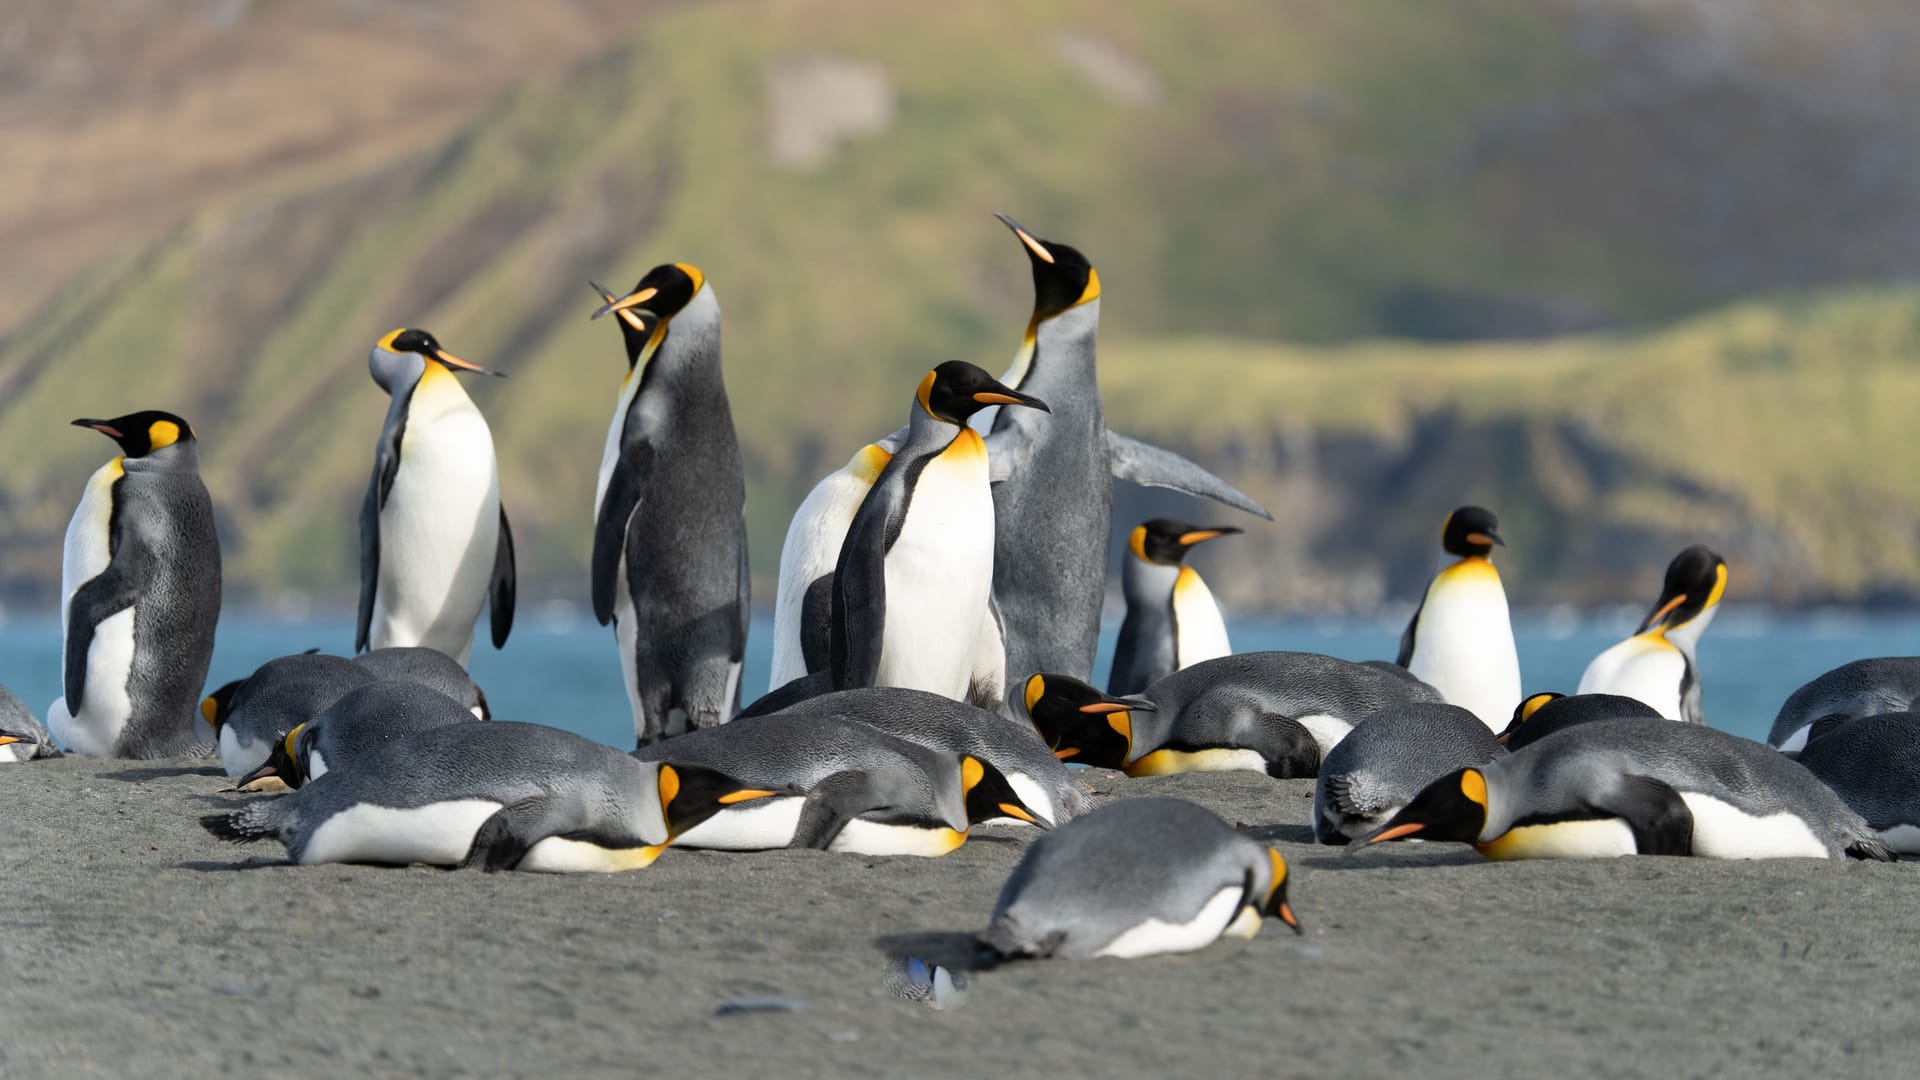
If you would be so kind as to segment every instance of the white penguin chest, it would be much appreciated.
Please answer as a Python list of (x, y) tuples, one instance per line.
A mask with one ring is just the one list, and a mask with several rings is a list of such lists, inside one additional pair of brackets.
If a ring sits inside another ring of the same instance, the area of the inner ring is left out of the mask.
[[(110, 756), (135, 709), (129, 684), (135, 652), (135, 608), (128, 607), (93, 625), (79, 714), (74, 714), (64, 697), (48, 707), (47, 728), (58, 743), (81, 756)], [(115, 458), (92, 474), (67, 531), (63, 553), (63, 630), (72, 633), (72, 602), (76, 591), (108, 569), (111, 559), (111, 524), (114, 484), (124, 474), (120, 458)]]
[(68, 609), (74, 594), (81, 586), (105, 571), (110, 562), (110, 530), (113, 485), (123, 474), (121, 459), (116, 457), (92, 474), (66, 532), (63, 551), (62, 608), (63, 628), (67, 625)]
[(1237, 884), (1220, 889), (1187, 922), (1169, 922), (1150, 917), (1121, 933), (1094, 954), (1098, 957), (1135, 958), (1159, 954), (1190, 952), (1206, 946), (1219, 938), (1244, 907), (1245, 887)]
[(1176, 662), (1178, 668), (1183, 669), (1204, 661), (1228, 655), (1232, 652), (1223, 618), (1210, 591), (1198, 574), (1190, 568), (1182, 567), (1173, 587), (1172, 605), (1177, 633), (1176, 644)]
[(913, 487), (898, 537), (884, 560), (886, 616), (878, 685), (916, 688), (956, 698), (964, 696), (971, 678), (974, 644), (987, 615), (993, 572), (994, 514), (984, 443), (972, 429), (963, 429), (950, 446), (926, 465)]
[(1494, 731), (1504, 730), (1521, 695), (1520, 673), (1505, 595), (1497, 571), (1483, 559), (1466, 559), (1440, 572), (1429, 587), (1415, 630), (1415, 646), (1409, 662), (1409, 672), (1437, 689), (1447, 701), (1473, 712)]
[(608, 428), (597, 479), (594, 505), (596, 513), (604, 500), (613, 470), (620, 458), (624, 434), (630, 408), (642, 380), (642, 371), (636, 367), (628, 375), (622, 384), (611, 423)]
[(1578, 685), (1578, 694), (1605, 693), (1632, 698), (1643, 702), (1667, 719), (1682, 720), (1681, 685), (1686, 672), (1686, 659), (1678, 649), (1664, 639), (1643, 634), (1631, 637), (1609, 648), (1591, 662)]

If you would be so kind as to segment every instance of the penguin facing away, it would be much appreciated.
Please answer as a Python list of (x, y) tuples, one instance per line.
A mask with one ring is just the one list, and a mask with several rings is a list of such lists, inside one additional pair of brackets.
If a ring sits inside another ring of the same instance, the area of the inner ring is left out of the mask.
[(210, 663), (221, 602), (221, 562), (210, 497), (199, 475), (197, 440), (189, 423), (170, 412), (144, 411), (108, 420), (74, 420), (73, 425), (96, 430), (114, 440), (122, 453), (93, 474), (67, 531), (63, 563), (64, 695), (48, 709), (47, 727), (59, 744), (82, 756), (146, 758), (187, 755), (206, 740), (196, 707)]
[(1915, 711), (1920, 699), (1920, 657), (1883, 657), (1853, 661), (1818, 676), (1789, 695), (1773, 721), (1766, 743), (1782, 752), (1796, 753), (1804, 748), (1812, 725), (1829, 718), (1847, 719), (1878, 714)]
[(1698, 640), (1713, 619), (1728, 582), (1726, 561), (1703, 545), (1693, 545), (1682, 551), (1668, 566), (1661, 595), (1634, 635), (1604, 651), (1589, 664), (1578, 686), (1577, 694), (1614, 694), (1642, 700), (1666, 719), (1704, 724), (1696, 651)]
[(336, 862), (457, 867), (561, 873), (630, 871), (650, 865), (674, 836), (708, 817), (722, 805), (768, 796), (711, 771), (642, 762), (591, 740), (540, 724), (459, 723), (418, 732), (373, 750), (349, 769), (333, 771), (283, 796), (254, 800), (239, 810), (203, 817), (200, 824), (216, 837), (239, 844), (272, 837), (285, 844), (290, 862), (304, 866)]
[(1449, 515), (1442, 529), (1442, 550), (1456, 559), (1435, 574), (1403, 635), (1397, 663), (1440, 692), (1447, 702), (1472, 710), (1492, 731), (1504, 728), (1522, 695), (1520, 673), (1505, 594), (1498, 574), (1489, 557), (1494, 546), (1506, 544), (1497, 531), (1498, 521), (1491, 512), (1476, 506), (1464, 506)]
[(1183, 457), (1108, 431), (1097, 386), (1096, 340), (1101, 304), (1101, 279), (1085, 255), (1069, 245), (1040, 239), (1003, 214), (997, 216), (1017, 237), (1030, 263), (1036, 297), (1023, 342), (1002, 382), (1048, 401), (1052, 415), (1003, 408), (994, 415), (988, 442), (996, 483), (992, 494), (999, 526), (995, 547), (994, 594), (1005, 642), (1006, 668), (1017, 679), (1037, 671), (1058, 672), (1084, 681), (1091, 679), (1098, 637), (1115, 477), (1212, 499), (1271, 520), (1271, 515), (1245, 494)]
[(1208, 810), (1180, 799), (1128, 798), (1105, 806), (1034, 840), (1004, 885), (990, 922), (979, 938), (994, 959), (1133, 957), (1198, 950), (1223, 936), (1254, 937), (1266, 916), (1280, 919), (1298, 934), (1302, 930), (1288, 902), (1288, 867), (1279, 852), (1243, 835)]
[(1572, 726), (1484, 766), (1460, 769), (1436, 780), (1378, 829), (1354, 841), (1347, 850), (1405, 837), (1471, 843), (1488, 859), (1609, 857), (1636, 854), (1745, 859), (1787, 857), (1893, 859), (1893, 854), (1865, 821), (1805, 767), (1759, 744), (1701, 725), (1678, 724), (1662, 719), (1636, 718)]
[(1043, 412), (1049, 407), (1036, 397), (1006, 387), (972, 364), (951, 360), (926, 373), (916, 390), (907, 436), (865, 498), (848, 531), (833, 578), (829, 642), (831, 681), (837, 691), (870, 686), (900, 686), (965, 700), (977, 680), (978, 637), (990, 622), (996, 524), (985, 443), (966, 420), (988, 405), (1016, 405)]
[(1920, 854), (1920, 715), (1909, 713), (1885, 713), (1848, 719), (1832, 718), (1815, 723), (1797, 760), (1864, 818), (1890, 848), (1903, 854)]
[(1123, 591), (1127, 603), (1107, 688), (1112, 695), (1137, 694), (1165, 675), (1203, 661), (1232, 653), (1223, 619), (1211, 594), (1197, 572), (1182, 562), (1194, 545), (1242, 531), (1235, 527), (1203, 528), (1161, 517), (1137, 526), (1129, 536), (1127, 557), (1123, 561)]
[(1432, 781), (1461, 768), (1483, 765), (1505, 754), (1493, 736), (1475, 715), (1457, 706), (1441, 703), (1412, 703), (1385, 708), (1363, 720), (1325, 756), (1316, 781), (1312, 824), (1316, 841), (1322, 844), (1344, 844), (1375, 829), (1421, 793)]
[(1508, 727), (1495, 739), (1511, 753), (1553, 733), (1578, 724), (1627, 718), (1660, 718), (1660, 713), (1640, 699), (1611, 694), (1590, 693), (1570, 696), (1552, 692), (1531, 694), (1517, 706)]
[(373, 381), (390, 395), (389, 409), (376, 446), (374, 465), (361, 510), (361, 593), (354, 651), (400, 646), (429, 646), (465, 665), (482, 603), (490, 607), (491, 638), (496, 648), (504, 647), (513, 623), (516, 583), (512, 536), (500, 498), (498, 473), (490, 427), (454, 376), (459, 371), (501, 375), (452, 355), (424, 330), (402, 328), (381, 338), (368, 355)]
[(737, 710), (750, 610), (743, 465), (721, 366), (721, 312), (714, 289), (700, 269), (684, 262), (654, 266), (627, 295), (617, 298), (596, 284), (606, 302), (591, 317), (617, 316), (629, 362), (608, 432), (597, 484), (591, 587), (595, 618), (614, 626), (638, 744), (727, 721)]

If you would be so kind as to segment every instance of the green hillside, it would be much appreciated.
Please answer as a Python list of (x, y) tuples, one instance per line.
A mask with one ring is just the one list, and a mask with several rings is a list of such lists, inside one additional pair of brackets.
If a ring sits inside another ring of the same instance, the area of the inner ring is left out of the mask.
[[(622, 287), (661, 260), (701, 264), (725, 307), (728, 386), (748, 459), (753, 558), (764, 602), (786, 518), (811, 480), (899, 421), (920, 371), (956, 356), (995, 367), (1017, 344), (1029, 295), (1024, 258), (988, 212), (1002, 209), (1093, 256), (1105, 284), (1103, 363), (1114, 424), (1189, 448), (1291, 512), (1239, 550), (1251, 570), (1280, 550), (1334, 576), (1423, 561), (1435, 511), (1478, 489), (1555, 541), (1517, 569), (1615, 584), (1666, 558), (1637, 548), (1618, 559), (1570, 534), (1576, 510), (1603, 536), (1705, 534), (1779, 571), (1765, 595), (1793, 599), (1920, 586), (1910, 544), (1914, 484), (1881, 445), (1894, 436), (1914, 333), (1914, 297), (1882, 292), (1741, 305), (1671, 328), (1526, 345), (1375, 345), (1374, 336), (1503, 336), (1664, 324), (1790, 274), (1761, 259), (1743, 279), (1670, 249), (1672, 220), (1623, 220), (1622, 154), (1652, 177), (1678, 167), (1592, 102), (1631, 71), (1577, 33), (1571, 5), (1493, 3), (1091, 3), (927, 6), (820, 2), (672, 8), (602, 55), (494, 101), (454, 138), (315, 169), (271, 194), (216, 201), (160, 243), (126, 251), (83, 274), (0, 348), (0, 597), (44, 599), (58, 574), (60, 534), (84, 476), (108, 448), (65, 420), (155, 406), (183, 412), (200, 430), (238, 596), (300, 590), (331, 606), (352, 602), (355, 511), (386, 402), (363, 367), (370, 342), (399, 324), (427, 326), (455, 352), (512, 374), (472, 389), (493, 422), (529, 593), (581, 599), (594, 471), (623, 360), (614, 328), (590, 322), (589, 275)], [(1429, 491), (1367, 494), (1323, 454), (1306, 470), (1271, 451), (1289, 430), (1387, 462), (1430, 417), (1457, 434), (1432, 456)], [(807, 162), (779, 162), (769, 142), (845, 103), (850, 79), (872, 114)], [(1255, 572), (1239, 588), (1246, 602), (1320, 602)], [(1324, 540), (1330, 522), (1360, 523), (1387, 546), (1355, 552)], [(1299, 504), (1301, 478), (1341, 494), (1338, 507)], [(1585, 169), (1567, 124), (1601, 134)], [(1843, 279), (1860, 271), (1828, 253), (1822, 274)], [(1705, 111), (1737, 143), (1745, 128)]]

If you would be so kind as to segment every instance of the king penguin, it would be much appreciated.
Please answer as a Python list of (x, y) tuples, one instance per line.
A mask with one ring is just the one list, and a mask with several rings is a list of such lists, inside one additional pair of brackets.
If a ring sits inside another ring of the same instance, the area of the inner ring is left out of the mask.
[(1019, 240), (1031, 264), (1035, 300), (1021, 347), (1002, 382), (1048, 401), (1052, 416), (1011, 408), (995, 413), (988, 445), (994, 460), (993, 500), (999, 525), (995, 548), (994, 589), (1008, 670), (1016, 679), (1041, 670), (1091, 680), (1098, 638), (1115, 477), (1210, 498), (1271, 520), (1271, 515), (1249, 497), (1187, 459), (1107, 430), (1097, 384), (1096, 339), (1101, 307), (1101, 279), (1085, 255), (1067, 245), (1039, 239), (1005, 215), (997, 215)]
[(368, 363), (374, 381), (390, 395), (390, 405), (376, 446), (375, 461), (361, 511), (361, 589), (355, 651), (400, 646), (427, 646), (466, 664), (482, 603), (490, 605), (492, 642), (503, 648), (511, 629), (515, 600), (515, 568), (512, 536), (500, 497), (498, 470), (489, 425), (453, 375), (458, 370), (500, 375), (452, 355), (424, 330), (402, 328), (385, 335), (372, 348)]
[(1004, 885), (990, 922), (979, 938), (996, 959), (1134, 957), (1195, 951), (1224, 936), (1253, 938), (1267, 916), (1280, 919), (1298, 934), (1302, 931), (1288, 901), (1288, 866), (1279, 852), (1242, 834), (1206, 808), (1179, 799), (1129, 798), (1110, 804), (1034, 840)]
[(1604, 651), (1589, 664), (1578, 686), (1577, 694), (1613, 694), (1641, 700), (1670, 720), (1704, 724), (1701, 687), (1695, 655), (1698, 640), (1714, 617), (1728, 582), (1726, 561), (1706, 547), (1694, 544), (1675, 557), (1668, 567), (1660, 597), (1634, 635)]
[(1542, 692), (1530, 695), (1518, 705), (1508, 726), (1497, 737), (1497, 742), (1512, 752), (1557, 732), (1579, 724), (1608, 721), (1625, 718), (1660, 718), (1660, 714), (1639, 699), (1610, 694), (1581, 694), (1569, 696), (1553, 692)]
[(53, 744), (49, 735), (31, 710), (4, 686), (0, 686), (0, 764), (33, 760), (37, 758), (61, 756)]
[(1242, 531), (1235, 527), (1203, 528), (1161, 517), (1132, 529), (1123, 563), (1123, 591), (1127, 605), (1109, 678), (1108, 693), (1116, 695), (1134, 694), (1174, 671), (1232, 653), (1224, 622), (1209, 590), (1196, 571), (1182, 564), (1187, 554), (1196, 544)]
[(377, 679), (356, 687), (283, 735), (264, 762), (235, 785), (242, 790), (269, 790), (269, 777), (285, 788), (296, 788), (336, 770), (353, 767), (380, 748), (421, 731), (476, 721), (475, 715), (452, 698), (417, 682)]
[(1920, 715), (1909, 713), (1886, 713), (1849, 719), (1830, 719), (1814, 724), (1797, 760), (1857, 811), (1892, 849), (1903, 854), (1920, 854)]
[(977, 410), (992, 405), (1016, 405), (1043, 413), (1049, 406), (1034, 396), (1005, 386), (971, 363), (950, 360), (925, 374), (916, 391), (907, 436), (859, 507), (843, 544), (833, 581), (829, 648), (832, 685), (836, 691), (871, 686), (903, 686), (966, 701), (976, 681), (976, 651), (982, 627), (989, 623), (995, 552), (996, 518), (985, 443), (967, 421)]
[(202, 817), (201, 825), (220, 839), (240, 844), (272, 837), (285, 844), (290, 861), (301, 866), (340, 862), (398, 865), (419, 864), (544, 872), (610, 872), (647, 867), (676, 834), (702, 821), (724, 805), (765, 796), (712, 771), (642, 762), (591, 740), (543, 725), (498, 722), (453, 724), (419, 732), (376, 749), (348, 769), (331, 772), (284, 796), (255, 800), (239, 810)]
[(198, 471), (198, 443), (190, 424), (172, 412), (146, 411), (107, 420), (74, 420), (73, 425), (94, 429), (114, 440), (122, 452), (92, 475), (66, 534), (63, 564), (64, 696), (48, 708), (48, 729), (66, 749), (83, 756), (145, 758), (185, 755), (212, 738), (196, 707), (210, 665), (221, 601), (221, 560), (210, 497)]
[(1460, 769), (1436, 780), (1379, 828), (1354, 841), (1348, 850), (1403, 837), (1471, 843), (1489, 859), (1609, 857), (1635, 854), (1744, 859), (1791, 857), (1893, 859), (1892, 853), (1869, 825), (1806, 768), (1760, 744), (1701, 725), (1678, 724), (1664, 719), (1633, 718), (1572, 726), (1484, 766)]
[(1464, 506), (1449, 515), (1442, 527), (1442, 549), (1455, 560), (1435, 574), (1403, 635), (1396, 663), (1439, 691), (1447, 702), (1467, 708), (1493, 731), (1503, 730), (1522, 697), (1520, 671), (1505, 594), (1498, 573), (1489, 558), (1493, 546), (1506, 543), (1497, 532), (1497, 520), (1491, 512), (1476, 506)]
[(376, 674), (343, 657), (323, 654), (297, 654), (269, 660), (244, 679), (225, 684), (201, 701), (201, 712), (215, 732), (225, 774), (238, 777), (259, 768), (292, 729), (308, 721), (351, 690), (376, 680)]
[(1851, 661), (1818, 676), (1789, 695), (1773, 721), (1766, 743), (1789, 755), (1804, 749), (1812, 726), (1824, 719), (1845, 719), (1889, 713), (1902, 713), (1920, 710), (1920, 657), (1882, 657)]
[(602, 626), (613, 621), (638, 744), (725, 722), (737, 710), (750, 611), (743, 465), (721, 368), (721, 312), (713, 287), (697, 267), (677, 262), (654, 267), (622, 298), (595, 286), (607, 300), (592, 316), (617, 315), (629, 360), (598, 473), (591, 581), (594, 614)]
[(1411, 703), (1385, 708), (1364, 719), (1324, 757), (1316, 782), (1312, 824), (1316, 841), (1322, 844), (1344, 844), (1373, 830), (1410, 802), (1432, 781), (1459, 768), (1486, 764), (1506, 753), (1477, 716), (1457, 706), (1441, 703)]

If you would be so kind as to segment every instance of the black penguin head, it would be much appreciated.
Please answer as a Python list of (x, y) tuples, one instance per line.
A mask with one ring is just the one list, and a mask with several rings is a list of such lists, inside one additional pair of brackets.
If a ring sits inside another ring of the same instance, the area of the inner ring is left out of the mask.
[(995, 213), (996, 217), (1011, 230), (1021, 242), (1029, 259), (1033, 273), (1035, 300), (1030, 330), (1040, 322), (1058, 315), (1076, 306), (1097, 299), (1100, 295), (1099, 277), (1088, 259), (1076, 249), (1067, 245), (1038, 239), (1005, 214)]
[(1433, 781), (1402, 809), (1377, 829), (1353, 841), (1346, 849), (1351, 852), (1372, 844), (1412, 836), (1425, 840), (1476, 843), (1487, 823), (1488, 795), (1484, 774), (1479, 769), (1465, 768)]
[(106, 420), (78, 419), (71, 421), (72, 426), (90, 428), (113, 439), (127, 458), (142, 458), (178, 445), (190, 445), (197, 439), (189, 423), (174, 413), (156, 410), (146, 410)]
[(418, 357), (421, 361), (436, 364), (449, 371), (469, 371), (499, 377), (505, 377), (503, 372), (494, 371), (462, 359), (450, 353), (427, 331), (411, 328), (402, 328), (390, 332), (375, 344), (369, 362), (377, 380), (391, 389), (390, 383), (382, 377), (383, 373), (399, 370), (409, 357)]
[(1218, 537), (1237, 534), (1243, 531), (1236, 527), (1200, 527), (1171, 519), (1160, 518), (1148, 521), (1133, 530), (1129, 540), (1129, 549), (1136, 558), (1148, 563), (1170, 566), (1179, 565), (1193, 546)]
[(957, 425), (963, 425), (976, 412), (992, 405), (1011, 405), (1035, 408), (1045, 412), (1051, 411), (1040, 399), (1005, 386), (976, 365), (963, 361), (948, 361), (931, 370), (923, 378), (916, 392), (917, 401), (926, 412), (936, 418)]
[[(650, 347), (656, 347), (665, 334), (665, 323), (658, 315), (635, 304), (615, 310), (618, 317), (630, 372)], [(623, 299), (597, 281), (589, 281), (590, 285), (603, 300), (605, 310), (610, 310)], [(593, 317), (597, 318), (603, 312), (597, 311)]]
[(239, 679), (227, 683), (203, 698), (200, 707), (201, 714), (217, 737), (222, 726), (231, 714), (234, 694), (247, 680)]
[(276, 744), (263, 764), (235, 781), (235, 790), (248, 791), (269, 791), (283, 788), (296, 789), (302, 786), (307, 778), (305, 771), (317, 732), (311, 723), (302, 723), (293, 728)]
[(1727, 566), (1722, 558), (1703, 545), (1693, 545), (1682, 551), (1670, 564), (1667, 570), (1661, 596), (1636, 633), (1646, 633), (1656, 629), (1671, 630), (1686, 624), (1717, 605), (1723, 596), (1727, 582)]
[(997, 818), (1008, 817), (1045, 828), (1050, 826), (1020, 798), (1002, 772), (989, 762), (972, 755), (961, 755), (959, 762), (962, 790), (969, 825)]
[(55, 757), (63, 756), (49, 744), (42, 742), (37, 734), (26, 731), (18, 731), (0, 728), (0, 746), (20, 745), (26, 748), (25, 752), (29, 758), (50, 756)]
[(1463, 506), (1449, 515), (1443, 526), (1442, 544), (1445, 552), (1460, 556), (1487, 556), (1495, 545), (1505, 546), (1505, 540), (1497, 533), (1498, 520), (1492, 512), (1477, 506)]
[(670, 263), (657, 266), (647, 272), (626, 296), (615, 298), (596, 285), (607, 301), (591, 315), (592, 320), (611, 314), (621, 314), (623, 326), (634, 327), (622, 313), (629, 311), (641, 312), (652, 316), (664, 323), (668, 323), (700, 294), (705, 285), (704, 274), (699, 268), (687, 263)]
[(718, 771), (698, 766), (662, 763), (658, 767), (655, 779), (662, 814), (669, 840), (706, 821), (721, 810), (738, 803), (789, 793), (750, 786)]
[(1157, 706), (1142, 697), (1109, 697), (1087, 683), (1062, 674), (1038, 673), (1025, 682), (1024, 699), (1029, 717), (1058, 759), (1117, 770), (1125, 765), (1131, 752), (1133, 711), (1154, 712)]
[(1272, 865), (1272, 878), (1265, 901), (1261, 909), (1262, 914), (1280, 919), (1298, 935), (1304, 933), (1287, 900), (1289, 871), (1284, 857), (1275, 849), (1268, 848), (1267, 853)]
[(1496, 738), (1496, 742), (1503, 745), (1507, 744), (1509, 738), (1519, 731), (1524, 723), (1533, 717), (1540, 708), (1553, 701), (1566, 696), (1557, 692), (1541, 692), (1526, 697), (1516, 707), (1509, 724)]

